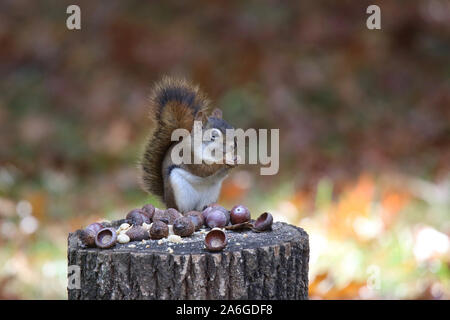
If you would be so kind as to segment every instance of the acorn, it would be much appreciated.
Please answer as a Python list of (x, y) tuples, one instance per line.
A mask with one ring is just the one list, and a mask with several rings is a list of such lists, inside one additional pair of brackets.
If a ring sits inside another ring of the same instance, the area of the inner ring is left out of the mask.
[(230, 221), (230, 213), (227, 209), (222, 206), (221, 206), (218, 204), (213, 204), (204, 209), (202, 213), (205, 223), (206, 225), (206, 221), (209, 214), (210, 213), (216, 210), (222, 211), (225, 215), (227, 219), (227, 225)]
[(206, 207), (202, 212), (202, 216), (204, 220), (205, 222), (206, 220), (208, 215), (212, 210), (212, 208), (210, 207)]
[(228, 223), (228, 220), (226, 215), (222, 210), (216, 209), (218, 210), (213, 210), (207, 215), (206, 224), (208, 227), (213, 228), (221, 228), (225, 227)]
[(149, 231), (150, 237), (152, 239), (161, 239), (167, 237), (168, 237), (169, 232), (168, 227), (168, 225), (162, 221), (158, 220), (159, 221), (154, 221)]
[(156, 208), (152, 218), (153, 222), (160, 221), (164, 222), (165, 224), (169, 224), (169, 218), (165, 211), (166, 210), (163, 210)]
[(182, 237), (186, 237), (191, 235), (195, 230), (195, 228), (194, 224), (189, 217), (185, 217), (184, 216), (177, 218), (174, 222), (173, 227), (173, 231), (175, 235), (178, 235)]
[(134, 226), (128, 230), (125, 234), (129, 237), (131, 241), (138, 241), (145, 240), (149, 239), (149, 234), (147, 230), (140, 226)]
[(95, 222), (89, 225), (84, 229), (80, 231), (80, 238), (83, 244), (87, 246), (88, 247), (95, 247), (95, 237), (98, 231), (102, 229), (103, 225), (100, 223)]
[(230, 211), (228, 210), (224, 207), (218, 204), (215, 204), (211, 205), (212, 208), (217, 209), (221, 211), (226, 215), (227, 219), (227, 224), (231, 223), (230, 222)]
[(113, 228), (103, 228), (97, 232), (95, 239), (95, 242), (96, 246), (103, 249), (110, 248), (116, 244), (117, 238), (116, 230)]
[(271, 214), (267, 212), (264, 212), (264, 213), (260, 215), (254, 223), (253, 226), (253, 230), (259, 232), (271, 230), (273, 221), (273, 218)]
[[(145, 204), (141, 209), (141, 213), (148, 217), (149, 221), (151, 221), (153, 217), (153, 215), (155, 211), (155, 207), (151, 204)], [(146, 223), (148, 223), (147, 221)]]
[(183, 216), (180, 212), (173, 208), (169, 208), (165, 210), (165, 214), (167, 215), (169, 219), (169, 223), (167, 224), (174, 224), (175, 220)]
[(189, 218), (193, 222), (195, 229), (195, 231), (199, 230), (204, 224), (204, 219), (202, 213), (198, 211), (188, 211), (184, 216)]
[(215, 209), (213, 207), (209, 206), (207, 207), (202, 211), (202, 215), (205, 222), (206, 222), (206, 220), (210, 212), (211, 212)]
[(205, 237), (205, 244), (206, 248), (210, 251), (219, 251), (223, 249), (227, 244), (227, 238), (225, 232), (219, 229), (212, 229)]
[(230, 219), (232, 224), (239, 224), (247, 222), (250, 220), (250, 212), (248, 208), (242, 205), (235, 205), (230, 211)]
[(150, 219), (142, 213), (141, 209), (134, 209), (128, 213), (126, 217), (126, 218), (131, 224), (140, 226), (143, 222), (150, 223)]

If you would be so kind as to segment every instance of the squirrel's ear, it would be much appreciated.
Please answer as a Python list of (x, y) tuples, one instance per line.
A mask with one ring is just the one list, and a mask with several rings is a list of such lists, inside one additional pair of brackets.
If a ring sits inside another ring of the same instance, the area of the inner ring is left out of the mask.
[(220, 109), (216, 108), (217, 109), (214, 109), (212, 113), (212, 117), (218, 118), (221, 119), (222, 117), (222, 111)]

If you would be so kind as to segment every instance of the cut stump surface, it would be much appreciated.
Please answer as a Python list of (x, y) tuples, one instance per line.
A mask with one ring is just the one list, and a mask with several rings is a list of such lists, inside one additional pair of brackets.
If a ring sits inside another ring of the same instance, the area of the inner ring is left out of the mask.
[[(156, 239), (117, 245), (111, 249), (83, 248), (80, 244), (78, 232), (68, 234), (68, 266), (79, 266), (79, 282), (74, 278), (75, 274), (69, 276), (68, 299), (308, 299), (308, 275), (309, 243), (307, 234), (303, 229), (284, 223), (278, 222), (273, 224), (273, 231), (258, 233), (249, 230), (241, 231), (225, 231), (228, 239), (228, 244), (224, 250), (219, 252), (208, 252), (204, 246), (204, 238), (207, 231), (195, 233), (189, 237), (183, 238), (183, 243), (172, 243), (164, 240), (160, 245)], [(124, 220), (120, 220), (109, 223), (113, 227), (118, 227)]]

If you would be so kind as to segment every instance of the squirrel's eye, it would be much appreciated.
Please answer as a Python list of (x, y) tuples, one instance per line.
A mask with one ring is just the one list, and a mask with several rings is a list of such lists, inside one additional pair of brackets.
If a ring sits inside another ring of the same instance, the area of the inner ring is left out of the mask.
[(214, 140), (219, 137), (221, 136), (221, 134), (220, 130), (216, 129), (213, 129), (211, 132), (211, 139)]

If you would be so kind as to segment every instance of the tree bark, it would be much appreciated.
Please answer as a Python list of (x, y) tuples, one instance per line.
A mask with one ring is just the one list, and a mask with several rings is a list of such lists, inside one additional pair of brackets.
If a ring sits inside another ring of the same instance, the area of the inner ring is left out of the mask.
[[(204, 247), (204, 233), (196, 232), (191, 237), (183, 238), (184, 243), (180, 244), (165, 242), (159, 245), (157, 240), (148, 240), (144, 242), (131, 242), (127, 244), (118, 244), (110, 249), (84, 248), (80, 245), (79, 232), (71, 233), (68, 240), (68, 266), (79, 266), (79, 288), (73, 288), (73, 277), (69, 276), (68, 298), (73, 299), (308, 299), (308, 275), (309, 243), (307, 234), (303, 229), (279, 222), (273, 224), (273, 230), (261, 233), (250, 231), (227, 231), (228, 246), (222, 252), (208, 252)], [(116, 221), (110, 225), (117, 227), (122, 221)]]

